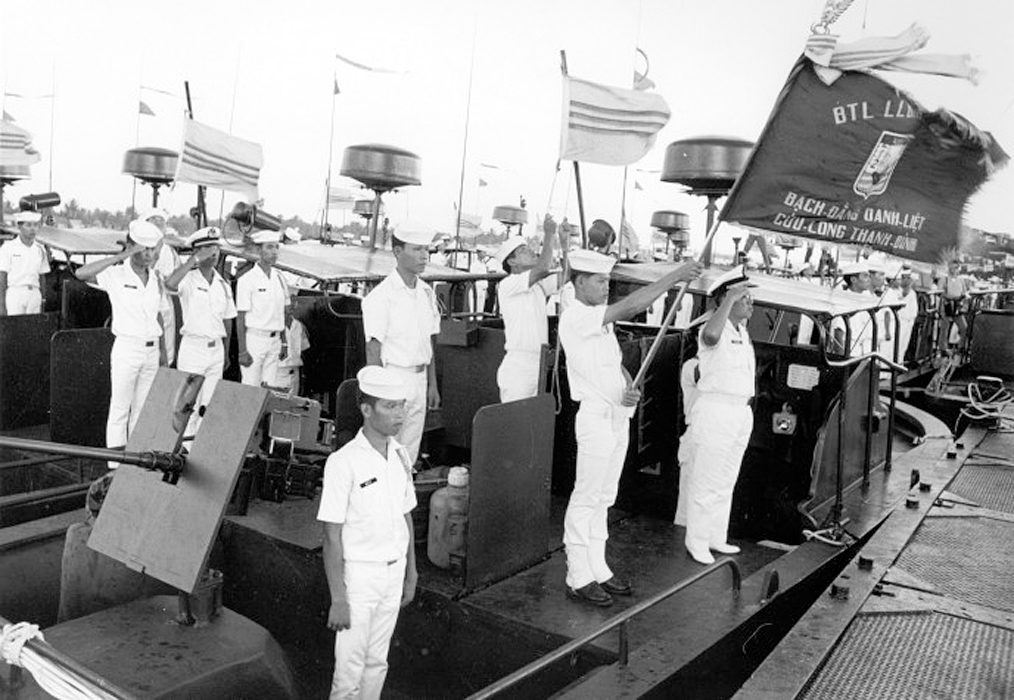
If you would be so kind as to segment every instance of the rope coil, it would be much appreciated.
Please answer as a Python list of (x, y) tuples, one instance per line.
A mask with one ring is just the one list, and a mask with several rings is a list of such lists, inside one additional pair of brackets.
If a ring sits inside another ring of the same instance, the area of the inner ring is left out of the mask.
[(31, 639), (45, 640), (37, 625), (25, 622), (5, 624), (0, 631), (0, 659), (13, 666), (22, 666), (21, 656), (24, 645)]

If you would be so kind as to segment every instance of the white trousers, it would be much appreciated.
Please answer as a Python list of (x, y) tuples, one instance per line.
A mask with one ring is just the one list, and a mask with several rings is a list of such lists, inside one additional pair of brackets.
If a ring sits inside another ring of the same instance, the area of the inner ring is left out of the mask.
[(508, 350), (505, 355), (497, 371), (497, 381), (500, 392), (500, 399), (502, 403), (534, 397), (538, 394), (539, 386), (539, 370), (541, 358), (541, 351)]
[(265, 333), (247, 329), (246, 336), (246, 349), (253, 359), (252, 364), (248, 367), (241, 367), (242, 384), (258, 386), (274, 381), (277, 371), (281, 349), (280, 331), (272, 337)]
[(224, 359), (224, 345), (222, 339), (191, 336), (182, 336), (177, 361), (177, 370), (202, 375), (204, 379), (198, 400), (190, 417), (185, 435), (189, 437), (196, 434), (201, 421), (200, 410), (208, 405), (217, 383), (223, 377)]
[(678, 501), (674, 521), (675, 525), (686, 526), (687, 516), (687, 494), (689, 487), (690, 473), (693, 467), (693, 451), (690, 436), (689, 425), (680, 439), (677, 456), (679, 468)]
[(424, 431), (427, 405), (428, 375), (427, 367), (420, 371), (409, 368), (404, 368), (393, 365), (385, 366), (398, 373), (405, 385), (407, 392), (405, 408), (405, 419), (396, 440), (406, 448), (413, 465), (418, 458), (422, 436)]
[(167, 365), (172, 366), (174, 360), (177, 360), (175, 308), (170, 299), (164, 307), (160, 308), (164, 343), (166, 350)]
[(159, 343), (157, 338), (152, 341), (137, 338), (118, 336), (114, 341), (110, 357), (110, 399), (106, 430), (106, 443), (108, 447), (124, 446), (138, 419), (142, 407), (148, 395), (159, 365)]
[(566, 584), (576, 590), (594, 581), (602, 582), (611, 578), (613, 574), (606, 562), (606, 551), (608, 510), (615, 500), (629, 441), (629, 424), (631, 409), (587, 400), (582, 401), (576, 417), (575, 430), (577, 445), (577, 456), (575, 485), (567, 507), (564, 523), (564, 541), (567, 557)]
[(35, 287), (19, 286), (15, 287), (10, 287), (6, 290), (5, 299), (6, 309), (9, 316), (17, 315), (36, 314), (41, 312), (42, 297), (39, 288)]
[(702, 392), (694, 405), (689, 433), (691, 442), (693, 468), (689, 471), (686, 516), (686, 548), (696, 552), (706, 552), (710, 546), (725, 544), (734, 488), (753, 425), (753, 412), (744, 399), (739, 403), (723, 400)]
[(376, 699), (380, 697), (388, 669), (387, 657), (391, 638), (397, 621), (404, 584), (406, 560), (402, 559), (392, 564), (381, 563), (345, 562), (344, 577), (350, 611), (350, 627), (335, 634), (335, 665), (330, 694), (331, 700), (350, 698)]

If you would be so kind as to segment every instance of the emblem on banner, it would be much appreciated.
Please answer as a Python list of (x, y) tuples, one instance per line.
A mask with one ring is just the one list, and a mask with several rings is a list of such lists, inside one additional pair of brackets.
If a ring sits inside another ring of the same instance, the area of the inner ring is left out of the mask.
[(883, 194), (887, 189), (891, 177), (904, 151), (912, 136), (887, 131), (883, 131), (878, 139), (853, 185), (853, 191), (866, 199), (872, 196)]

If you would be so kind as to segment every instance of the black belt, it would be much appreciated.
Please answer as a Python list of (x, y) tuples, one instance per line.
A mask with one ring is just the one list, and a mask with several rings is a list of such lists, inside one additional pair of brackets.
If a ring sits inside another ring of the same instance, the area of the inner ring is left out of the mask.
[(155, 341), (151, 340), (145, 342), (145, 347), (154, 347), (156, 343)]

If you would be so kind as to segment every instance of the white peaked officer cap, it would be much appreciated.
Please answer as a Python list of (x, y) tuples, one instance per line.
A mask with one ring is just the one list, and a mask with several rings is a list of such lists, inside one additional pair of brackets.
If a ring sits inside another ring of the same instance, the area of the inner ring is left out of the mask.
[(869, 272), (870, 268), (868, 263), (864, 261), (859, 261), (855, 262), (852, 262), (841, 265), (840, 271), (843, 276), (848, 275), (860, 274), (864, 272)]
[(297, 228), (293, 227), (288, 227), (285, 229), (284, 236), (285, 238), (292, 241), (296, 243), (300, 242), (302, 239), (302, 235)]
[(199, 229), (188, 237), (185, 242), (192, 248), (197, 248), (220, 244), (220, 230), (216, 227), (206, 227)]
[(263, 230), (258, 230), (250, 235), (251, 242), (259, 245), (269, 243), (279, 243), (281, 239), (281, 235), (279, 231)]
[(510, 236), (498, 249), (493, 257), (502, 265), (507, 258), (518, 248), (527, 243), (522, 236)]
[(707, 291), (708, 295), (713, 295), (723, 290), (742, 285), (749, 287), (756, 287), (757, 285), (749, 282), (749, 278), (746, 274), (744, 265), (738, 265), (718, 277), (709, 284)]
[(568, 257), (569, 264), (572, 271), (596, 274), (609, 274), (616, 262), (615, 258), (594, 251), (579, 249), (570, 253)]
[(26, 223), (37, 223), (41, 221), (41, 213), (33, 211), (17, 211), (11, 217), (12, 221), (17, 224)]
[(130, 222), (128, 230), (129, 239), (138, 245), (149, 248), (154, 247), (162, 240), (163, 236), (159, 228), (150, 222), (138, 219)]
[(433, 241), (436, 235), (436, 230), (420, 222), (412, 221), (405, 221), (400, 223), (395, 227), (394, 236), (404, 243), (416, 245), (430, 245)]
[(886, 273), (886, 267), (881, 263), (877, 261), (869, 260), (867, 264), (868, 271), (872, 273)]
[(407, 398), (407, 390), (399, 374), (387, 368), (373, 365), (366, 365), (357, 374), (359, 389), (361, 393), (380, 399), (393, 400), (403, 400)]

